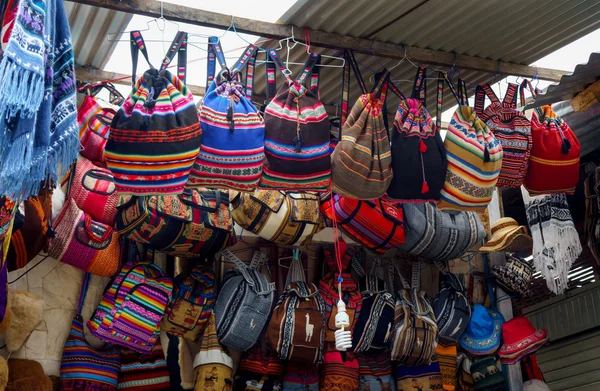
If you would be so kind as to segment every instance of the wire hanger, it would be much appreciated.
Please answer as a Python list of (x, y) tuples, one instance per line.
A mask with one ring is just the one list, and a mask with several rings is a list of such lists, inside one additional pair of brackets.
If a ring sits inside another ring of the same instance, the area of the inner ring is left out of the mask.
[[(108, 41), (113, 42), (130, 42), (129, 33), (132, 31), (138, 31), (142, 32), (151, 30), (151, 24), (154, 23), (157, 29), (163, 33), (163, 35), (166, 29), (167, 23), (171, 24), (177, 27), (176, 33), (180, 31), (180, 26), (178, 23), (169, 20), (164, 17), (163, 6), (163, 1), (161, 0), (160, 3), (160, 17), (149, 20), (145, 29), (136, 29), (124, 31), (112, 32), (107, 33), (106, 37)], [(145, 42), (166, 42), (163, 36), (162, 40), (145, 40)], [(171, 43), (171, 40), (168, 41)], [(121, 36), (125, 35), (125, 37)]]

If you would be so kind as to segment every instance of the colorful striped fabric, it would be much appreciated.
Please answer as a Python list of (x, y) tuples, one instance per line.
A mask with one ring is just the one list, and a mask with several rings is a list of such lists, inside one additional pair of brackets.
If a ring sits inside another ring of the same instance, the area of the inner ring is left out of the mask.
[[(200, 121), (203, 132), (203, 139), (199, 154), (193, 167), (187, 187), (195, 187), (228, 188), (241, 191), (254, 191), (257, 187), (263, 169), (264, 151), (264, 121), (251, 100), (247, 95), (252, 93), (250, 84), (245, 90), (241, 83), (237, 81), (235, 77), (228, 79), (229, 73), (223, 72), (214, 79), (206, 94), (200, 112)], [(254, 54), (257, 49), (254, 45), (250, 45), (235, 66), (235, 70), (240, 70), (245, 63), (254, 58)], [(252, 83), (252, 74), (247, 72), (247, 83)]]
[(354, 240), (372, 251), (382, 254), (405, 243), (405, 235), (402, 209), (390, 203), (384, 198), (372, 201), (363, 201), (334, 194), (329, 201), (323, 203), (321, 209), (327, 218), (332, 220), (334, 213), (341, 230)]
[(357, 359), (349, 356), (342, 358), (341, 352), (337, 351), (324, 353), (324, 358), (320, 370), (320, 391), (342, 391), (359, 390), (359, 364)]
[(157, 342), (160, 335), (160, 323), (172, 294), (173, 284), (171, 279), (165, 275), (159, 267), (148, 262), (133, 263), (129, 261), (114, 279), (104, 295), (88, 325), (91, 332), (97, 337), (108, 342), (129, 348), (139, 353), (150, 353)]
[(270, 50), (269, 55), (286, 77), (286, 83), (265, 109), (265, 164), (259, 188), (298, 191), (316, 191), (323, 192), (329, 190), (331, 178), (331, 166), (329, 142), (330, 138), (328, 116), (325, 108), (318, 98), (318, 87), (311, 78), (310, 88), (303, 84), (320, 58), (319, 54), (312, 53), (297, 81), (293, 81), (285, 71), (285, 67), (274, 50)]
[(395, 389), (395, 380), (392, 374), (393, 365), (389, 353), (384, 353), (377, 355), (367, 355), (365, 354), (357, 355), (359, 366), (360, 382), (361, 386), (360, 390), (383, 391), (391, 391)]
[(450, 122), (444, 143), (448, 165), (445, 182), (441, 192), (441, 198), (437, 209), (452, 209), (470, 211), (484, 211), (491, 200), (502, 164), (503, 152), (502, 148), (492, 132), (477, 116), (473, 108), (462, 104), (455, 112)]
[[(518, 84), (509, 83), (505, 98), (501, 103), (489, 85), (483, 84), (478, 86), (476, 92), (475, 112), (487, 125), (494, 134), (501, 146), (503, 151), (502, 166), (496, 186), (509, 188), (520, 187), (523, 183), (528, 168), (532, 145), (531, 124), (525, 115), (516, 109), (517, 92)], [(492, 103), (484, 110), (485, 95), (489, 97)]]
[[(166, 66), (182, 44), (187, 41), (187, 33), (179, 32), (164, 61), (160, 70), (150, 69), (135, 83), (131, 94), (116, 114), (111, 125), (109, 139), (106, 145), (104, 156), (108, 167), (114, 174), (117, 193), (134, 195), (167, 194), (178, 194), (183, 191), (193, 164), (198, 155), (202, 134), (193, 97), (183, 81), (166, 70)], [(134, 74), (137, 64), (137, 48), (140, 47), (137, 34), (131, 43), (135, 45), (134, 58)], [(147, 57), (143, 44), (143, 54)]]
[(118, 379), (118, 390), (141, 391), (170, 391), (170, 379), (164, 352), (159, 342), (149, 354), (140, 354), (128, 349), (123, 349), (121, 353), (121, 364)]
[(101, 349), (96, 349), (87, 342), (84, 334), (83, 323), (81, 312), (89, 284), (91, 275), (86, 273), (83, 279), (77, 312), (72, 322), (71, 330), (65, 344), (60, 370), (60, 390), (65, 391), (93, 390), (112, 391), (117, 391), (117, 383), (121, 360), (121, 354), (118, 348), (108, 345)]

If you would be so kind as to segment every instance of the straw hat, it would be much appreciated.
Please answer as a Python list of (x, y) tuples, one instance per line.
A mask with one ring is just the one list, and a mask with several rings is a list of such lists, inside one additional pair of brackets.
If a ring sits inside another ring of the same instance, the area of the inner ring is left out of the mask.
[(505, 217), (494, 222), (491, 229), (492, 235), (491, 239), (483, 246), (479, 250), (480, 252), (515, 251), (528, 249), (532, 247), (532, 238), (528, 235), (526, 226), (519, 226), (517, 222), (512, 218)]

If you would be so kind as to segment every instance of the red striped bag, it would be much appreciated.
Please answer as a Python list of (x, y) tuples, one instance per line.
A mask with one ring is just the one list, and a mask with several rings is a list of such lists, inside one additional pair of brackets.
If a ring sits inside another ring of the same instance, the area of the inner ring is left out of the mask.
[(363, 201), (334, 194), (329, 200), (322, 204), (321, 209), (325, 216), (331, 220), (335, 217), (341, 230), (355, 241), (375, 252), (382, 254), (393, 248), (397, 248), (405, 242), (404, 220), (402, 208), (392, 204), (385, 198), (369, 201)]
[[(489, 127), (502, 147), (503, 156), (501, 169), (496, 186), (512, 188), (521, 186), (527, 173), (532, 146), (531, 123), (523, 113), (517, 110), (517, 84), (510, 83), (502, 103), (488, 84), (481, 84), (476, 89), (475, 112)], [(490, 98), (491, 104), (484, 109), (486, 95)]]
[(112, 226), (114, 224), (117, 212), (116, 206), (118, 199), (113, 176), (110, 170), (96, 165), (84, 157), (80, 158), (76, 165), (75, 173), (70, 191), (70, 197), (74, 199), (80, 209), (91, 216), (93, 220)]

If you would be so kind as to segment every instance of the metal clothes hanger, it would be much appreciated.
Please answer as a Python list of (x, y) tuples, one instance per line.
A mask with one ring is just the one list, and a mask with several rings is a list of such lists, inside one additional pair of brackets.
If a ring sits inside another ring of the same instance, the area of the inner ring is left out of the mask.
[[(129, 42), (130, 40), (128, 34), (132, 31), (138, 31), (142, 32), (151, 30), (151, 24), (154, 23), (157, 29), (163, 33), (166, 29), (167, 23), (171, 24), (177, 27), (176, 33), (180, 31), (180, 26), (178, 23), (169, 20), (164, 17), (163, 6), (163, 1), (161, 0), (160, 3), (160, 17), (152, 19), (147, 22), (146, 28), (142, 29), (136, 29), (124, 31), (112, 32), (107, 33), (106, 37), (108, 41), (115, 42)], [(166, 42), (163, 36), (163, 40), (145, 40), (145, 42)], [(125, 38), (121, 37), (125, 34)], [(170, 39), (168, 43), (171, 43)]]

